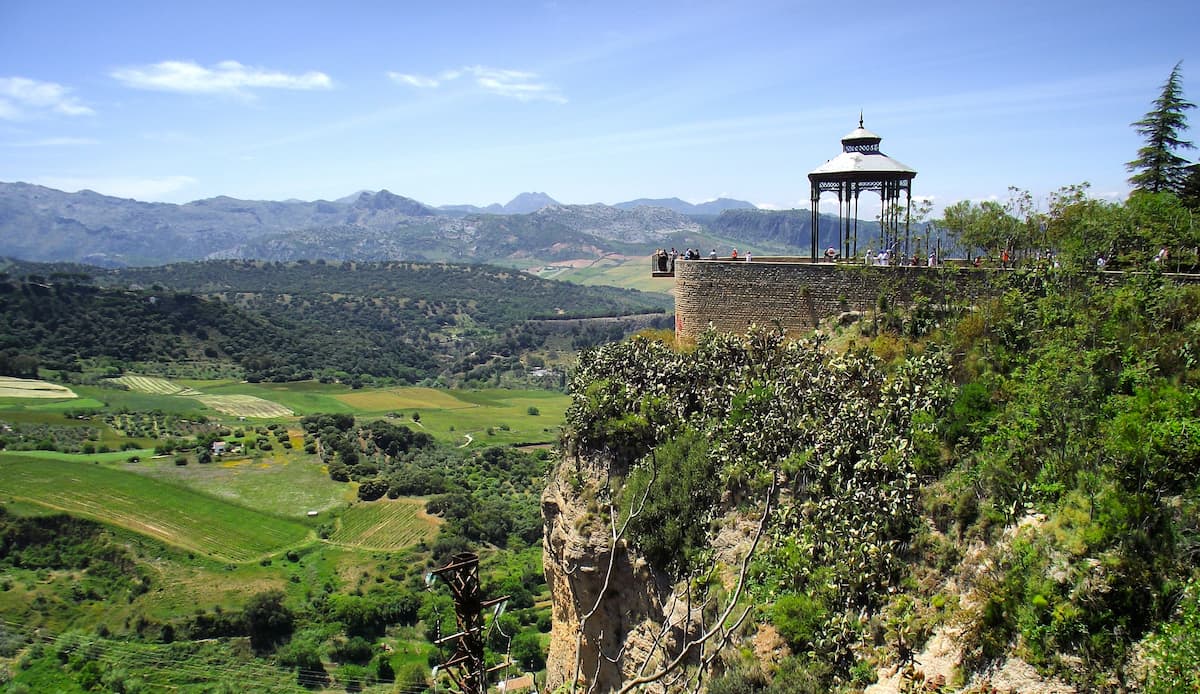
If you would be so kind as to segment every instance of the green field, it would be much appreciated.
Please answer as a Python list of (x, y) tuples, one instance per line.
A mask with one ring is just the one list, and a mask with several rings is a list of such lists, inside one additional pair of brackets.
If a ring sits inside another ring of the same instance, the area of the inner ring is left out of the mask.
[(559, 271), (541, 272), (541, 276), (572, 282), (578, 284), (596, 286), (614, 286), (661, 294), (674, 294), (674, 281), (670, 278), (655, 278), (651, 276), (650, 261), (649, 257), (639, 257), (605, 256), (586, 266), (565, 268)]
[(226, 394), (218, 395), (206, 395), (193, 396), (198, 400), (210, 407), (224, 414), (240, 417), (248, 417), (264, 419), (287, 417), (293, 414), (291, 410), (275, 402), (251, 395)]
[[(466, 444), (468, 434), (473, 445), (504, 445), (516, 443), (551, 443), (556, 441), (570, 397), (564, 394), (550, 391), (524, 391), (496, 389), (473, 391), (450, 391), (462, 405), (453, 409), (420, 409), (420, 425), (408, 424), (432, 434), (442, 440)], [(539, 411), (537, 415), (528, 414), (531, 407)]]
[[(310, 381), (278, 384), (211, 381), (185, 381), (187, 385), (209, 394), (232, 395), (248, 395), (271, 401), (292, 409), (298, 415), (318, 413), (347, 413), (366, 418), (397, 414), (402, 417), (400, 423), (425, 431), (444, 441), (464, 444), (469, 433), (473, 446), (555, 441), (570, 397), (556, 391), (491, 389), (481, 390), (450, 390), (419, 387), (397, 387), (377, 389), (355, 389), (339, 384), (324, 384)], [(410, 420), (414, 411), (421, 416), (418, 424)], [(531, 406), (540, 413), (535, 416), (528, 413)]]
[(298, 415), (304, 415), (316, 413), (355, 413), (354, 408), (338, 399), (338, 395), (353, 392), (349, 387), (341, 384), (328, 384), (315, 381), (307, 381), (284, 383), (249, 383), (237, 381), (181, 381), (185, 384), (209, 394), (224, 395), (250, 395), (278, 403), (290, 409)]
[(330, 479), (325, 468), (315, 455), (281, 454), (260, 458), (242, 458), (224, 459), (205, 465), (176, 466), (171, 458), (145, 459), (139, 464), (126, 466), (128, 470), (167, 482), (179, 484), (234, 503), (278, 516), (305, 518), (308, 511), (328, 511), (343, 505), (354, 498), (354, 489), (350, 486)]
[(124, 463), (131, 457), (135, 456), (144, 460), (155, 454), (153, 449), (131, 449), (120, 451), (111, 451), (102, 453), (82, 454), (35, 450), (31, 451), (0, 451), (0, 462), (9, 457), (33, 458), (65, 462), (73, 462), (81, 464), (98, 462), (103, 463)]
[(394, 551), (433, 539), (437, 531), (438, 521), (424, 512), (425, 501), (421, 499), (382, 499), (377, 501), (357, 503), (345, 511), (339, 520), (338, 528), (330, 538), (332, 542), (353, 548), (373, 550)]
[(0, 399), (0, 413), (8, 414), (14, 412), (32, 412), (55, 413), (55, 417), (61, 417), (62, 411), (75, 410), (102, 409), (106, 404), (91, 397), (82, 397), (67, 399), (30, 398), (6, 397)]
[(3, 498), (34, 503), (138, 532), (168, 544), (226, 561), (248, 562), (303, 542), (309, 535), (308, 529), (300, 523), (224, 501), (183, 487), (96, 464), (7, 454), (0, 458), (0, 494)]
[(337, 396), (337, 399), (350, 405), (355, 411), (376, 412), (415, 409), (454, 409), (471, 406), (456, 397), (453, 391), (411, 387), (380, 390), (355, 391)]

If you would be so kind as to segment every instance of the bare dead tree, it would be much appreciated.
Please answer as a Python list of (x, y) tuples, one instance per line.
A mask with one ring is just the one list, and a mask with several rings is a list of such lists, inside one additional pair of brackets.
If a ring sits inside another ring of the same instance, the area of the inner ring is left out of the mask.
[[(730, 617), (737, 608), (746, 583), (750, 563), (764, 532), (772, 511), (778, 484), (778, 475), (773, 475), (770, 489), (751, 544), (742, 560), (734, 590), (720, 616), (711, 627), (704, 631), (697, 637), (684, 643), (676, 655), (655, 671), (629, 680), (618, 690), (619, 694), (626, 694), (641, 686), (655, 682), (680, 669), (686, 659), (698, 648), (702, 666), (708, 664), (738, 630), (753, 607), (747, 605), (733, 622), (729, 623)], [(704, 658), (705, 647), (711, 643), (715, 650), (714, 655)], [(643, 665), (654, 655), (651, 651)], [(690, 585), (683, 590), (690, 591)]]
[[(715, 564), (689, 576), (681, 589), (671, 591), (664, 613), (665, 619), (653, 638), (649, 649), (636, 670), (637, 676), (623, 684), (618, 693), (623, 694), (648, 684), (658, 683), (668, 689), (682, 685), (699, 691), (704, 672), (741, 628), (752, 609), (748, 604), (734, 617), (746, 585), (750, 565), (772, 514), (779, 483), (778, 475), (772, 475), (771, 484), (750, 545), (742, 559), (732, 591), (728, 594), (718, 616), (709, 627), (705, 615), (715, 603), (719, 606), (722, 601), (713, 591), (704, 590), (703, 599), (697, 603), (694, 584), (707, 582), (718, 568)], [(652, 485), (648, 484), (627, 517), (621, 520), (616, 503), (608, 503), (609, 531), (607, 541), (608, 556), (603, 583), (589, 609), (580, 616), (576, 639), (575, 663), (572, 688), (577, 687), (582, 681), (586, 625), (603, 606), (613, 580), (617, 553), (624, 541), (630, 523), (643, 512)], [(614, 656), (604, 652), (606, 633), (602, 632), (596, 638), (597, 663), (587, 690), (595, 693), (603, 663), (619, 664), (625, 653), (624, 643)], [(667, 635), (678, 629), (686, 636), (677, 650), (668, 646)], [(685, 666), (689, 659), (695, 659), (700, 667), (692, 673)], [(656, 657), (661, 657), (666, 662), (647, 673)], [(607, 492), (611, 492), (606, 479), (602, 488)], [(565, 572), (569, 575), (579, 568), (574, 567)], [(694, 685), (685, 684), (693, 678)]]

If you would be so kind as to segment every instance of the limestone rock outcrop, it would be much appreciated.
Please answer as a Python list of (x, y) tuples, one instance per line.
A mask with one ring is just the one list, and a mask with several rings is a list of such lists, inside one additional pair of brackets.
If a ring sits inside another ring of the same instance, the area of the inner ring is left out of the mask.
[[(614, 541), (608, 510), (595, 500), (603, 482), (603, 466), (563, 461), (549, 480), (541, 501), (545, 524), (544, 547), (544, 571), (553, 600), (553, 624), (547, 662), (547, 689), (552, 691), (565, 682), (576, 681), (598, 693), (617, 691), (627, 681), (654, 669), (664, 649), (670, 653), (684, 636), (683, 629), (661, 630), (671, 608), (669, 580), (654, 570), (623, 540)], [(662, 685), (651, 685), (640, 691), (667, 691)]]

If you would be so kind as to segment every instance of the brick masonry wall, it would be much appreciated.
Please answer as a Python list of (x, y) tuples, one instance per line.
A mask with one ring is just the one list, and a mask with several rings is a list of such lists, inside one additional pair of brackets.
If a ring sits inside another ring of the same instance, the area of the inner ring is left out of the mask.
[[(886, 297), (892, 305), (907, 306), (915, 296), (924, 295), (937, 304), (948, 298), (958, 301), (994, 294), (1004, 284), (1009, 273), (1002, 270), (959, 267), (879, 267), (826, 263), (809, 263), (807, 259), (755, 257), (753, 262), (718, 260), (679, 261), (676, 266), (675, 281), (676, 332), (679, 337), (695, 338), (711, 324), (718, 331), (742, 333), (752, 324), (770, 326), (778, 322), (790, 335), (810, 332), (823, 319), (848, 311), (864, 311), (876, 308), (881, 297)], [(1097, 274), (1100, 281), (1109, 284), (1119, 282), (1123, 273), (1106, 273)], [(1199, 282), (1198, 276), (1175, 276), (1177, 281)]]

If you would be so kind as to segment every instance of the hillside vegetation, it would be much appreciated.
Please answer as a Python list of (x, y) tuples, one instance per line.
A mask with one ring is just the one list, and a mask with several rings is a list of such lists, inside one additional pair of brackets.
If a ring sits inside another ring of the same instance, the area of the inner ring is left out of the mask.
[(737, 338), (708, 335), (691, 351), (678, 352), (644, 341), (608, 346), (584, 355), (573, 386), (577, 401), (568, 415), (575, 454), (607, 461), (609, 475), (624, 482), (610, 497), (619, 518), (628, 518), (626, 541), (662, 572), (677, 579), (712, 571), (714, 533), (751, 507), (766, 513), (766, 534), (744, 579), (756, 605), (742, 639), (771, 624), (793, 654), (786, 661), (760, 663), (726, 655), (727, 673), (712, 682), (715, 691), (796, 691), (850, 689), (872, 683), (880, 666), (904, 667), (911, 682), (921, 667), (912, 660), (934, 633), (953, 633), (960, 654), (950, 681), (982, 681), (1010, 655), (1083, 690), (1115, 688), (1140, 677), (1138, 650), (1170, 635), (1190, 645), (1162, 649), (1163, 662), (1151, 663), (1149, 682), (1170, 681), (1171, 661), (1197, 649), (1183, 625), (1195, 619), (1200, 533), (1200, 352), (1200, 288), (1175, 286), (1155, 275), (1132, 276), (1120, 287), (1104, 290), (1086, 274), (1014, 274), (1008, 292), (933, 329), (896, 314), (896, 330), (831, 351), (818, 343), (789, 343), (764, 331)]
[[(41, 368), (80, 373), (101, 365), (117, 372), (144, 363), (196, 363), (195, 376), (242, 375), (249, 380), (291, 381), (322, 378), (354, 383), (483, 380), (524, 366), (521, 359), (532, 350), (571, 352), (579, 344), (620, 337), (631, 325), (619, 321), (583, 326), (568, 319), (629, 316), (661, 311), (669, 299), (613, 288), (591, 288), (539, 279), (523, 273), (487, 267), (399, 263), (379, 264), (273, 263), (224, 261), (116, 271), (70, 266), (9, 265), (7, 273), (16, 279), (0, 278), (0, 372), (23, 377)], [(530, 324), (531, 318), (554, 319)]]

